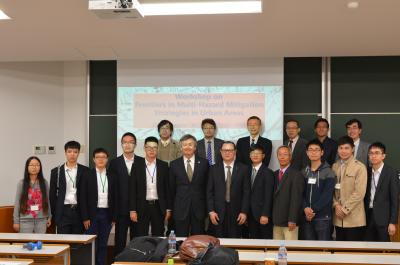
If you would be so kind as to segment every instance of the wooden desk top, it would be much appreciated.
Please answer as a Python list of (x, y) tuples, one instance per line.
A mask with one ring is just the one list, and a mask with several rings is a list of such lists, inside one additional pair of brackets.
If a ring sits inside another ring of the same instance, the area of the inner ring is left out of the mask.
[(44, 234), (22, 233), (0, 233), (0, 242), (24, 242), (37, 241), (41, 241), (45, 243), (64, 243), (88, 244), (95, 240), (96, 236), (94, 235), (82, 235), (60, 234)]
[[(352, 251), (370, 251), (381, 252), (385, 251), (400, 252), (400, 242), (366, 242), (322, 241), (294, 240), (285, 240), (285, 245), (288, 250), (329, 250)], [(265, 249), (278, 249), (281, 243), (281, 240), (273, 240), (251, 239), (236, 239), (220, 238), (220, 242), (222, 246), (234, 248)]]
[[(345, 265), (400, 265), (400, 255), (386, 255), (372, 254), (374, 255), (367, 254), (363, 255), (355, 254), (320, 254), (298, 253), (288, 253), (288, 264), (317, 264), (332, 265), (336, 264)], [(264, 258), (273, 259), (277, 260), (277, 256), (276, 253), (266, 253), (266, 256), (264, 253)], [(245, 254), (241, 253), (239, 254), (243, 256)], [(245, 257), (242, 258), (245, 259)]]
[(69, 251), (69, 245), (43, 245), (43, 248), (39, 250), (35, 250), (31, 251), (23, 248), (21, 244), (16, 244), (14, 245), (0, 245), (0, 255), (8, 255), (29, 256), (57, 256), (64, 253), (65, 251)]
[(8, 259), (0, 258), (0, 265), (29, 265), (33, 264), (34, 261), (31, 259)]

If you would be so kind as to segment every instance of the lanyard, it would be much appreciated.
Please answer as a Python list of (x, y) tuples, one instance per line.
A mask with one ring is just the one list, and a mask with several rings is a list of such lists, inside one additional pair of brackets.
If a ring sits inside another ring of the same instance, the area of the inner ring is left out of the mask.
[(105, 189), (107, 178), (107, 177), (105, 174), (104, 183), (103, 181), (101, 173), (99, 173), (102, 187), (102, 193), (105, 193)]
[(151, 182), (154, 183), (153, 180), (155, 174), (156, 168), (156, 166), (154, 167), (153, 174), (151, 174), (146, 164), (146, 170), (147, 172), (151, 178)]
[(69, 171), (71, 170), (67, 169), (66, 168), (66, 172), (69, 178), (73, 185), (73, 188), (75, 188), (75, 183), (71, 176), (70, 177)]

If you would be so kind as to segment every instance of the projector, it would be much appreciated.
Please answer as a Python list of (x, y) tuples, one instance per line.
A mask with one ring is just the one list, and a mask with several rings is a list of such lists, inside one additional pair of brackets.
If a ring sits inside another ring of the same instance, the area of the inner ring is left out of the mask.
[(107, 19), (122, 18), (144, 18), (141, 8), (140, 3), (136, 0), (89, 0), (89, 10), (94, 12), (98, 17)]

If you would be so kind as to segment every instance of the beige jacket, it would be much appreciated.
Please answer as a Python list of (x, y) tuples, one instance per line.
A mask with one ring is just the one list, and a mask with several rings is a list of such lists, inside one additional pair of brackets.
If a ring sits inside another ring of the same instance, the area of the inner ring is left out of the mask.
[[(333, 164), (332, 169), (336, 176), (336, 183), (333, 201), (333, 209), (336, 205), (340, 204), (346, 215), (343, 219), (338, 218), (334, 211), (333, 216), (333, 223), (335, 226), (347, 228), (366, 226), (366, 219), (364, 205), (364, 197), (366, 192), (367, 182), (367, 170), (364, 164), (352, 157), (345, 162), (342, 169), (341, 161), (339, 160)], [(339, 182), (340, 184), (340, 189), (336, 189)]]

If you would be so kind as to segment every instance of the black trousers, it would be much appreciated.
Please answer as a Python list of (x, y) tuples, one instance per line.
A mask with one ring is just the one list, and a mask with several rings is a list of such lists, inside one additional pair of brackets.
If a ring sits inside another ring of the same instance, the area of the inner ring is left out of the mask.
[(336, 241), (364, 241), (365, 226), (360, 227), (346, 228), (335, 226), (336, 234)]
[(242, 226), (238, 225), (237, 220), (238, 216), (234, 216), (231, 205), (230, 203), (225, 203), (225, 214), (222, 219), (220, 215), (220, 221), (218, 225), (213, 225), (213, 229), (215, 233), (216, 237), (223, 238), (241, 238), (242, 234)]
[(373, 213), (373, 209), (369, 209), (367, 212), (367, 225), (365, 233), (365, 241), (371, 241), (386, 242), (390, 242), (390, 237), (388, 233), (388, 225), (382, 226), (378, 226), (375, 221), (375, 219)]
[(259, 221), (260, 220), (255, 220), (252, 213), (250, 212), (248, 216), (249, 235), (251, 239), (272, 239), (273, 237), (273, 231), (272, 218), (268, 218), (269, 220), (267, 221), (269, 221), (267, 225), (261, 225)]
[(137, 236), (137, 225), (130, 220), (130, 216), (128, 215), (119, 215), (116, 220), (115, 229), (115, 242), (114, 253), (114, 257), (118, 255), (126, 246), (126, 242), (127, 238), (128, 228), (130, 229), (130, 240), (134, 239), (132, 238), (136, 236)]
[[(206, 218), (201, 218), (200, 220), (196, 217), (195, 212), (195, 211), (199, 209), (193, 209), (193, 207), (190, 207), (190, 211), (186, 218), (182, 220), (174, 220), (176, 229), (175, 233), (177, 237), (186, 237), (190, 235), (206, 234), (205, 233), (205, 223), (204, 219)], [(178, 210), (180, 209), (175, 209)]]
[(81, 234), (85, 231), (84, 230), (83, 224), (79, 213), (78, 207), (75, 205), (64, 205), (62, 218), (61, 218), (60, 222), (56, 225), (57, 229), (57, 234)]
[(143, 211), (138, 213), (138, 225), (137, 223), (138, 236), (147, 236), (149, 231), (149, 225), (151, 225), (151, 236), (164, 236), (164, 215), (160, 209), (159, 203), (156, 199), (156, 201), (147, 201), (146, 206)]

